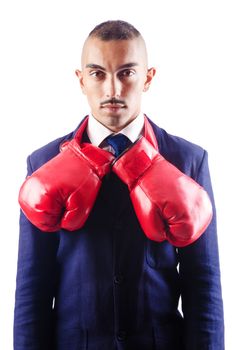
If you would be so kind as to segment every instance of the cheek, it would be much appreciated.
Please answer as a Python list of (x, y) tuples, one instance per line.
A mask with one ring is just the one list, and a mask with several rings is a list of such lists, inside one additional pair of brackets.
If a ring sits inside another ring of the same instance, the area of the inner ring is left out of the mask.
[(125, 92), (125, 93), (128, 97), (129, 98), (133, 99), (134, 102), (136, 102), (137, 98), (139, 101), (141, 97), (143, 92), (144, 86), (141, 82), (136, 83), (138, 84), (132, 84), (126, 87)]
[(135, 79), (132, 81), (128, 83), (126, 87), (127, 87), (128, 92), (136, 94), (138, 94), (142, 93), (143, 89), (144, 89), (144, 85), (145, 81), (140, 77), (137, 77), (137, 79)]
[(98, 108), (101, 101), (102, 101), (103, 97), (101, 96), (101, 92), (99, 87), (93, 87), (92, 85), (87, 87), (86, 86), (86, 90), (85, 94), (87, 98), (88, 102), (92, 109), (94, 108)]
[(87, 82), (85, 85), (85, 93), (87, 96), (89, 100), (93, 100), (97, 98), (100, 94), (100, 90), (101, 92), (100, 86), (98, 86), (98, 84), (90, 82)]

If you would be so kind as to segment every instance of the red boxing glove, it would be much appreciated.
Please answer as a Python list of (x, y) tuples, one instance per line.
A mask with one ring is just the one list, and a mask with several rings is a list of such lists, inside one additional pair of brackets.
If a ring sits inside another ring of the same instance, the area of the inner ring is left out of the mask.
[(101, 185), (101, 179), (110, 171), (110, 167), (114, 156), (110, 153), (90, 144), (84, 144), (80, 147), (79, 142), (87, 121), (85, 121), (76, 137), (62, 146), (61, 153), (46, 163), (25, 180), (20, 190), (19, 197), (19, 202), (22, 209), (27, 218), (36, 226), (43, 231), (53, 232), (62, 228), (72, 231), (81, 228), (86, 221), (94, 204)]
[[(191, 178), (187, 176), (166, 160), (157, 152), (156, 145), (150, 143), (145, 136), (143, 137), (120, 157), (116, 161), (113, 166), (113, 170), (128, 187), (130, 191), (130, 196), (138, 219), (144, 232), (148, 238), (159, 242), (167, 240), (176, 247), (183, 247), (190, 244), (200, 237), (209, 224), (212, 218), (212, 206), (208, 195), (204, 189)], [(152, 130), (148, 130), (150, 126), (145, 120), (145, 128), (147, 128), (147, 133), (151, 135)]]

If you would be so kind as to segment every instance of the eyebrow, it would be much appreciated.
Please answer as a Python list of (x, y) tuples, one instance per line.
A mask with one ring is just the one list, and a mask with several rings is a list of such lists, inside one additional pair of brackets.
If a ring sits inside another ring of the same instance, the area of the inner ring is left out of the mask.
[[(88, 63), (90, 64), (86, 64), (85, 68), (89, 68), (100, 69), (104, 71), (105, 71), (107, 70), (103, 67), (97, 64)], [(134, 62), (130, 62), (132, 63), (127, 63), (120, 66), (119, 67), (118, 69), (130, 68), (136, 66), (138, 66), (138, 63)]]

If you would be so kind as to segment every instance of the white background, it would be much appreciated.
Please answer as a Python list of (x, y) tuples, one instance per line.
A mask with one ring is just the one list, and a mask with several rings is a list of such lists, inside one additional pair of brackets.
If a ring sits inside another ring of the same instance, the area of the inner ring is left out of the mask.
[(232, 19), (230, 1), (187, 0), (133, 1), (85, 1), (81, 3), (77, 1), (21, 0), (5, 0), (0, 3), (0, 66), (1, 168), (0, 212), (1, 216), (0, 251), (0, 349), (9, 350), (13, 348), (12, 332), (18, 235), (18, 214), (19, 208), (17, 202), (18, 189), (26, 173), (26, 156), (35, 149), (56, 138), (73, 130), (81, 119), (88, 111), (88, 107), (79, 87), (74, 71), (80, 66), (79, 60), (82, 44), (89, 31), (97, 24), (108, 19), (122, 19), (131, 22), (142, 32), (148, 46), (150, 66), (156, 66), (157, 73), (150, 91), (144, 95), (143, 110), (150, 116), (152, 120), (169, 132), (183, 137), (208, 149), (210, 166), (218, 213), (218, 230), (226, 329), (226, 349), (232, 349), (232, 329), (231, 325), (232, 305), (231, 300), (232, 292), (231, 255), (232, 232), (231, 223), (231, 130), (229, 125), (232, 109), (231, 103), (232, 81)]

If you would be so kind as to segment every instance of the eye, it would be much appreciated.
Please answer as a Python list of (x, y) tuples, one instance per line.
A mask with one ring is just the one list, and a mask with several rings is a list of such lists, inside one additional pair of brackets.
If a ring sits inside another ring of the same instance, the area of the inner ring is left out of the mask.
[(91, 71), (90, 70), (89, 75), (95, 78), (100, 79), (104, 78), (105, 74), (103, 71), (97, 70), (93, 70), (95, 71)]
[(119, 72), (119, 77), (124, 78), (130, 77), (134, 75), (135, 73), (135, 71), (131, 69), (126, 69)]

